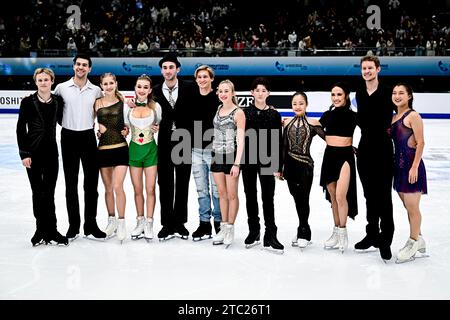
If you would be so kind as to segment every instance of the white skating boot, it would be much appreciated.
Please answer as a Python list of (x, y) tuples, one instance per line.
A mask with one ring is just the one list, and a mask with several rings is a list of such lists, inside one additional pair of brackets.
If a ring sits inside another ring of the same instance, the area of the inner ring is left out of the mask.
[(343, 228), (338, 228), (338, 234), (339, 250), (342, 252), (340, 253), (344, 253), (345, 249), (346, 251), (348, 247), (348, 236), (346, 227), (341, 227)]
[(144, 230), (144, 237), (146, 241), (152, 240), (154, 235), (153, 232), (153, 218), (147, 218), (145, 219)]
[(117, 238), (121, 243), (122, 244), (126, 237), (126, 227), (125, 220), (124, 218), (120, 218), (118, 219), (117, 232)]
[(311, 244), (311, 241), (309, 241), (305, 239), (300, 238), (298, 239), (297, 240), (297, 247), (301, 248), (299, 249), (303, 249), (305, 248)]
[(226, 235), (227, 227), (228, 223), (224, 222), (221, 222), (220, 225), (220, 230), (213, 238), (213, 245), (220, 245), (224, 243), (225, 233)]
[(144, 235), (144, 230), (145, 220), (143, 216), (138, 216), (136, 219), (137, 223), (135, 228), (134, 229), (131, 233), (131, 238), (132, 240), (136, 240), (142, 238)]
[(110, 238), (114, 236), (117, 229), (117, 220), (115, 216), (109, 216), (108, 219), (108, 223), (106, 227), (105, 231), (107, 238)]
[(418, 247), (417, 251), (418, 251), (422, 254), (426, 254), (426, 244), (422, 236), (423, 235), (419, 235), (418, 242)]
[(234, 239), (234, 225), (232, 224), (227, 224), (226, 228), (226, 232), (224, 238), (223, 244), (225, 244), (227, 249), (230, 245), (231, 245)]
[(338, 228), (336, 225), (333, 229), (333, 232), (330, 238), (324, 242), (324, 249), (335, 249), (338, 244), (339, 241), (338, 236)]
[(415, 259), (415, 255), (418, 251), (419, 241), (411, 238), (409, 238), (406, 243), (404, 247), (400, 249), (397, 255), (396, 263), (402, 263), (411, 261)]

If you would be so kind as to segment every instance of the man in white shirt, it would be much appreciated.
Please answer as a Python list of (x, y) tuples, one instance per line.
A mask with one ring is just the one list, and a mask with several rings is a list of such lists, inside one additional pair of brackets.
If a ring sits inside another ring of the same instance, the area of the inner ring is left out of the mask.
[(96, 99), (102, 96), (101, 89), (90, 82), (87, 77), (92, 68), (92, 61), (88, 55), (79, 53), (73, 60), (74, 76), (68, 81), (58, 84), (55, 89), (55, 94), (61, 96), (65, 103), (62, 117), (61, 146), (66, 189), (66, 203), (69, 221), (69, 228), (66, 235), (71, 241), (78, 237), (81, 222), (78, 195), (78, 180), (80, 160), (83, 168), (84, 178), (84, 229), (84, 235), (99, 238), (105, 238), (106, 234), (99, 229), (96, 222), (98, 194), (97, 190), (98, 180), (98, 170), (96, 158), (97, 144), (94, 128), (94, 111), (93, 106)]

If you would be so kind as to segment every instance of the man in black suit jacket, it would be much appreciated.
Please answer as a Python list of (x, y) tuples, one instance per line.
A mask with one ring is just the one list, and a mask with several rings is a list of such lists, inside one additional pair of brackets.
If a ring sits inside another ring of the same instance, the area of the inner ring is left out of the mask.
[(154, 94), (162, 109), (162, 119), (159, 126), (158, 143), (158, 182), (160, 190), (161, 218), (162, 230), (157, 234), (160, 241), (167, 240), (177, 236), (183, 239), (188, 239), (189, 232), (184, 226), (188, 217), (188, 192), (191, 169), (191, 137), (193, 126), (193, 119), (191, 111), (194, 91), (194, 84), (177, 78), (181, 65), (174, 53), (169, 53), (158, 62), (164, 79), (163, 83), (154, 87)]

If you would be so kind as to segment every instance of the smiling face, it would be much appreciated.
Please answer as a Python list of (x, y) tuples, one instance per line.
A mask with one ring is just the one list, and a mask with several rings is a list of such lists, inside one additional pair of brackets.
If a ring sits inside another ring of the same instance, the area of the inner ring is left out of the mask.
[(103, 77), (100, 85), (102, 89), (104, 92), (105, 96), (112, 96), (114, 95), (117, 88), (117, 81), (111, 76), (106, 76), (104, 77)]
[(393, 102), (397, 107), (399, 109), (408, 107), (409, 101), (412, 97), (408, 92), (405, 86), (401, 85), (397, 86), (396, 85), (393, 89), (392, 96), (392, 100)]
[(264, 105), (266, 102), (266, 100), (270, 93), (264, 85), (258, 84), (256, 88), (254, 90), (250, 90), (252, 95), (255, 99), (255, 103), (257, 103), (260, 105)]
[(371, 81), (376, 80), (381, 69), (380, 67), (376, 67), (376, 65), (374, 61), (363, 61), (361, 64), (361, 72), (362, 76), (365, 81)]
[(307, 105), (307, 103), (305, 99), (301, 94), (297, 94), (292, 98), (292, 102), (291, 103), (292, 109), (296, 116), (304, 116), (306, 111)]
[(73, 67), (75, 77), (79, 79), (85, 79), (90, 72), (92, 68), (90, 67), (89, 66), (89, 61), (86, 59), (81, 58), (77, 58), (77, 59), (74, 64)]
[(347, 102), (347, 97), (343, 89), (339, 87), (336, 86), (332, 88), (331, 93), (331, 97), (332, 103), (336, 108), (345, 106)]
[(150, 93), (151, 93), (152, 89), (151, 90), (151, 85), (149, 81), (144, 79), (138, 79), (135, 86), (135, 93), (138, 101), (145, 101)]
[(232, 103), (232, 98), (234, 93), (232, 87), (227, 83), (221, 83), (219, 86), (217, 91), (220, 101), (224, 104)]
[(199, 88), (206, 91), (210, 91), (212, 87), (212, 83), (214, 79), (212, 78), (207, 70), (199, 70), (196, 77), (196, 83), (198, 84)]
[(35, 78), (35, 83), (39, 91), (43, 93), (47, 93), (51, 91), (51, 86), (53, 85), (54, 81), (52, 80), (50, 75), (44, 72), (37, 74)]
[(175, 80), (179, 71), (179, 68), (177, 68), (175, 63), (170, 61), (165, 61), (161, 66), (161, 73), (166, 81), (171, 81)]

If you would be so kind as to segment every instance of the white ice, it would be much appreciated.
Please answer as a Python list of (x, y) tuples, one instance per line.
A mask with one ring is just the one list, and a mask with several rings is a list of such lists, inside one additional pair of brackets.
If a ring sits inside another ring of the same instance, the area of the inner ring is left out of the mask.
[[(397, 195), (393, 191), (395, 231), (392, 247), (394, 258), (386, 264), (380, 258), (378, 251), (363, 254), (352, 251), (353, 245), (365, 235), (365, 205), (361, 186), (358, 180), (359, 216), (348, 222), (349, 248), (343, 255), (335, 250), (323, 250), (323, 243), (331, 234), (333, 224), (330, 205), (324, 198), (318, 182), (324, 143), (317, 137), (312, 145), (312, 155), (315, 161), (315, 173), (311, 196), (311, 211), (310, 220), (313, 244), (302, 252), (290, 245), (298, 224), (293, 200), (289, 193), (286, 182), (276, 181), (275, 206), (279, 240), (285, 245), (285, 254), (277, 255), (257, 247), (247, 250), (243, 243), (248, 231), (242, 182), (239, 187), (240, 207), (236, 223), (235, 241), (229, 249), (212, 245), (211, 239), (195, 243), (191, 240), (174, 239), (164, 243), (155, 240), (148, 244), (144, 240), (132, 241), (129, 237), (121, 246), (116, 238), (103, 242), (79, 238), (68, 246), (31, 246), (30, 239), (35, 229), (35, 220), (32, 213), (31, 191), (25, 170), (21, 165), (16, 144), (15, 129), (17, 115), (0, 115), (0, 299), (192, 299), (299, 299), (425, 299), (450, 299), (450, 293), (450, 135), (450, 120), (424, 120), (426, 145), (423, 158), (427, 169), (429, 195), (422, 196), (421, 209), (423, 217), (422, 232), (427, 244), (429, 257), (402, 264), (394, 263), (396, 253), (405, 243), (409, 235), (409, 226), (406, 213)], [(63, 171), (61, 164), (55, 196), (59, 231), (64, 234), (68, 228)], [(189, 193), (189, 217), (187, 227), (191, 234), (198, 225), (198, 205), (194, 182), (192, 178)], [(135, 223), (135, 211), (131, 181), (127, 175), (125, 188), (127, 196), (126, 221), (129, 235)], [(101, 179), (99, 179), (98, 224), (103, 229), (106, 225), (107, 219)], [(155, 215), (155, 235), (160, 229), (159, 203)], [(80, 168), (79, 190), (80, 202), (83, 205), (82, 173)]]

